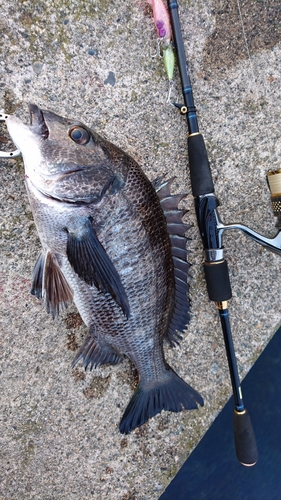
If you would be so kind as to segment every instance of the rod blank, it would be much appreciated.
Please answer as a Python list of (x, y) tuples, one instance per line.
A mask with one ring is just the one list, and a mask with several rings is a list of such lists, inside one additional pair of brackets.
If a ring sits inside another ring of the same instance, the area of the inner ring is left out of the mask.
[(217, 304), (221, 321), (229, 368), (230, 376), (232, 384), (235, 408), (233, 418), (234, 438), (236, 453), (238, 459), (242, 465), (249, 466), (255, 465), (258, 459), (258, 451), (254, 432), (249, 414), (244, 406), (242, 391), (240, 384), (233, 343), (230, 327), (228, 309), (223, 307), (223, 304)]

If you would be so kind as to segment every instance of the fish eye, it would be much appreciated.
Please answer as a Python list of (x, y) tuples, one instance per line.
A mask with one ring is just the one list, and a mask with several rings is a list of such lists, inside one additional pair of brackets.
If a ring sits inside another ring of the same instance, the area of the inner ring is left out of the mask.
[(83, 145), (88, 143), (90, 139), (90, 133), (84, 128), (80, 126), (73, 126), (69, 131), (69, 136), (75, 143)]

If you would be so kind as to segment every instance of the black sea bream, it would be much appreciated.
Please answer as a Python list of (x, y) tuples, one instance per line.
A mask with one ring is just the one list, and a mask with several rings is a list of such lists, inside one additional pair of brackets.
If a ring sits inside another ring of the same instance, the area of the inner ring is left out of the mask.
[(162, 340), (167, 339), (172, 345), (177, 342), (189, 318), (189, 310), (187, 277), (188, 269), (185, 233), (188, 227), (181, 222), (182, 211), (177, 208), (182, 197), (169, 194), (171, 181), (159, 180), (151, 183), (134, 160), (121, 150), (82, 124), (30, 105), (31, 125), (26, 125), (13, 115), (7, 118), (9, 134), (23, 155), (28, 196), (43, 249), (35, 265), (32, 281), (32, 293), (44, 299), (47, 309), (54, 317), (73, 300), (83, 320), (89, 329), (89, 333), (74, 360), (74, 365), (81, 360), (83, 366), (91, 368), (106, 363), (117, 364), (125, 354), (138, 369), (139, 382), (120, 423), (120, 432), (128, 433), (164, 409), (176, 412), (186, 409), (194, 409), (203, 404), (202, 397), (179, 377), (165, 361)]

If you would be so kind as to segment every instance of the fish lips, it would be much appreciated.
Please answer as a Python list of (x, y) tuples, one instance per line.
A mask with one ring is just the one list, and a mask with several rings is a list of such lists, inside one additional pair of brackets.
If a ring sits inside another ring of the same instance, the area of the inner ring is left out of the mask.
[(17, 146), (23, 154), (27, 144), (28, 143), (36, 138), (38, 139), (38, 141), (47, 139), (49, 136), (49, 129), (45, 120), (44, 113), (37, 105), (33, 104), (29, 104), (30, 120), (30, 125), (25, 124), (15, 115), (9, 115), (6, 121), (7, 127), (11, 137), (13, 141)]

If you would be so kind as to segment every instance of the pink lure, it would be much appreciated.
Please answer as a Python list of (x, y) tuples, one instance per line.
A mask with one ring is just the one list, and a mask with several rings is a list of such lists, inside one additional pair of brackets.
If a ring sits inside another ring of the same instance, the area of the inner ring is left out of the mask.
[(147, 0), (152, 7), (153, 11), (154, 22), (158, 33), (159, 38), (163, 39), (169, 43), (172, 37), (171, 27), (170, 24), (168, 12), (163, 0)]

